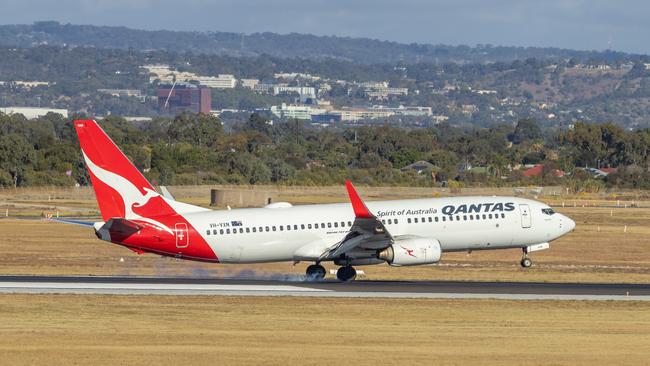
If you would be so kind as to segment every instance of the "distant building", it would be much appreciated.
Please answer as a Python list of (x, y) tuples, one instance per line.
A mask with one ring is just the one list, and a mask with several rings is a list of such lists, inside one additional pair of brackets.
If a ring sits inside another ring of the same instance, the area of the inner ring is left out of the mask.
[(283, 85), (274, 85), (273, 88), (273, 94), (275, 95), (287, 93), (298, 93), (301, 99), (308, 98), (316, 98), (316, 89), (313, 87), (295, 87)]
[(253, 90), (258, 93), (269, 93), (274, 90), (273, 89), (275, 85), (276, 84), (266, 83), (256, 83), (258, 84), (254, 85)]
[(198, 87), (194, 85), (182, 83), (174, 85), (164, 85), (159, 88), (157, 94), (159, 109), (172, 114), (178, 114), (182, 112), (201, 113), (209, 114), (211, 110), (211, 96), (210, 89), (205, 87)]
[(400, 106), (396, 108), (387, 107), (383, 106), (374, 106), (369, 110), (374, 111), (388, 111), (392, 112), (396, 115), (407, 116), (418, 116), (425, 117), (432, 116), (432, 107), (415, 106), (411, 107)]
[(162, 84), (166, 83), (181, 82), (185, 82), (195, 80), (200, 77), (194, 73), (188, 72), (179, 72), (171, 69), (168, 65), (160, 64), (154, 64), (152, 65), (148, 65), (140, 66), (144, 69), (146, 69), (149, 75), (149, 82), (153, 83), (157, 81)]
[(96, 90), (100, 93), (107, 94), (117, 97), (142, 97), (142, 94), (140, 90), (134, 89), (100, 89)]
[[(544, 165), (542, 164), (537, 164), (532, 167), (528, 169), (523, 172), (524, 177), (530, 178), (531, 177), (538, 177), (542, 175), (544, 171)], [(551, 172), (552, 175), (558, 178), (564, 177), (566, 174), (565, 172), (557, 169), (553, 169)]]
[(229, 74), (220, 74), (216, 77), (212, 76), (201, 76), (194, 79), (199, 82), (200, 85), (210, 88), (223, 89), (228, 89), (235, 88), (237, 83), (237, 79), (233, 75)]
[(26, 81), (16, 80), (14, 81), (0, 81), (0, 85), (4, 85), (11, 84), (21, 88), (27, 89), (31, 89), (37, 87), (48, 87), (51, 85), (56, 84), (44, 81)]
[(272, 106), (271, 111), (274, 115), (280, 118), (291, 118), (308, 120), (312, 120), (312, 115), (317, 115), (326, 113), (326, 109), (313, 107), (309, 105), (288, 105), (284, 103), (280, 106)]
[(393, 95), (400, 96), (398, 95), (408, 96), (408, 88), (379, 87), (374, 87), (372, 88), (366, 88), (365, 93), (368, 97), (372, 98), (385, 99)]
[(22, 114), (25, 118), (29, 119), (33, 119), (38, 118), (44, 116), (49, 113), (54, 113), (59, 114), (66, 118), (68, 117), (68, 110), (64, 109), (45, 108), (33, 107), (8, 107), (4, 108), (0, 108), (0, 112), (8, 115), (13, 114)]
[(259, 84), (259, 80), (257, 79), (240, 79), (241, 85), (241, 86), (245, 88), (254, 89), (257, 84)]

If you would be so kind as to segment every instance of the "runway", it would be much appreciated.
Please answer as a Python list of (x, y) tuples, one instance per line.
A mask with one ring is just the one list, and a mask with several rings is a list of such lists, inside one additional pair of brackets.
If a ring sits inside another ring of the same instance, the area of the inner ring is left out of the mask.
[(342, 283), (335, 281), (293, 281), (192, 278), (144, 277), (106, 277), (84, 276), (56, 277), (46, 276), (0, 276), (0, 293), (26, 293), (109, 294), (148, 295), (268, 296), (356, 297), (468, 299), (543, 300), (607, 300), (650, 301), (650, 284), (595, 284), (573, 283), (482, 282), (438, 281), (358, 281), (347, 283)]

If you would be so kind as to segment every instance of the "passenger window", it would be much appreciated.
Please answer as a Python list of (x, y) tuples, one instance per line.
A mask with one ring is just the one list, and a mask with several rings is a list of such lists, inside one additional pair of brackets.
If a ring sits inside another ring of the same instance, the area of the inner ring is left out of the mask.
[(332, 227), (332, 223), (330, 222), (328, 222), (327, 225), (328, 228), (331, 228)]
[(483, 214), (482, 217), (483, 220), (487, 219), (486, 218), (486, 214)]
[(398, 219), (394, 219), (394, 224), (398, 224)]
[(312, 229), (312, 224), (308, 224), (308, 229)]
[(266, 232), (269, 232), (270, 231), (270, 227), (268, 226), (266, 226), (265, 229)]
[(457, 215), (456, 217), (456, 221), (460, 221), (460, 215)]
[(296, 224), (294, 224), (293, 227), (294, 230), (298, 230), (298, 225)]
[(352, 226), (352, 222), (350, 221), (348, 221), (348, 226), (352, 227), (350, 226)]
[(301, 224), (300, 226), (302, 231), (303, 230), (305, 229), (305, 224)]
[(319, 228), (319, 224), (317, 223), (315, 223), (314, 226), (315, 229), (318, 229)]
[(321, 223), (321, 227), (323, 230), (326, 226), (325, 225), (325, 223)]
[(229, 234), (230, 234), (230, 229), (226, 229), (226, 233)]
[(263, 227), (259, 227), (259, 232), (263, 232)]
[(446, 216), (443, 216), (442, 219), (443, 222), (446, 222)]
[(337, 228), (338, 228), (338, 222), (334, 222), (334, 227)]
[(411, 223), (411, 218), (407, 218), (407, 223), (411, 224), (409, 223)]
[(212, 232), (208, 229), (206, 233), (208, 235), (212, 234), (210, 233)]
[(247, 227), (246, 229), (246, 233), (250, 233), (250, 228)]
[(435, 222), (438, 222), (439, 221), (439, 217), (436, 216), (435, 218)]
[(392, 224), (392, 219), (388, 219), (388, 223), (389, 225)]
[(239, 233), (243, 233), (244, 231), (244, 229), (243, 228), (239, 228)]
[(224, 234), (224, 230), (222, 229), (221, 228), (219, 232), (222, 236)]
[(501, 213), (501, 218), (505, 218), (505, 213)]
[(449, 219), (449, 221), (454, 221), (453, 215), (452, 217), (450, 214)]
[(280, 231), (283, 231), (283, 225), (280, 225), (279, 228)]
[(253, 227), (252, 230), (253, 233), (257, 232), (256, 231), (256, 227)]
[(343, 220), (340, 224), (342, 228), (345, 227), (345, 223)]
[(418, 218), (417, 217), (413, 219), (414, 221), (414, 223), (418, 223)]
[(489, 214), (488, 217), (490, 219), (492, 219), (492, 214)]
[(428, 222), (430, 222), (431, 223), (433, 219), (431, 218), (433, 217), (428, 217)]

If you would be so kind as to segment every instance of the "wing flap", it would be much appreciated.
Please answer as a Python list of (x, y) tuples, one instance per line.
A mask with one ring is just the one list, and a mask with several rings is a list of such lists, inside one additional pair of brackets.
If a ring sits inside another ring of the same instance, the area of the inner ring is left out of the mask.
[(394, 242), (393, 238), (383, 224), (367, 207), (350, 181), (346, 181), (346, 186), (352, 207), (355, 214), (355, 219), (349, 232), (343, 239), (321, 255), (321, 260), (332, 259), (338, 258), (356, 249), (367, 250), (378, 250), (383, 249), (389, 246)]

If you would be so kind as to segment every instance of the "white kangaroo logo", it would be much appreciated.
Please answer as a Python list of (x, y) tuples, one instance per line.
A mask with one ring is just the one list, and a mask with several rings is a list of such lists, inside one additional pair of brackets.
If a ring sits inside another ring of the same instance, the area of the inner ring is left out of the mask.
[(148, 222), (163, 229), (173, 235), (173, 231), (165, 225), (155, 220), (141, 216), (133, 211), (133, 207), (141, 207), (147, 204), (150, 199), (156, 197), (160, 196), (158, 193), (148, 188), (143, 188), (147, 193), (143, 195), (135, 185), (123, 177), (119, 175), (104, 169), (98, 166), (88, 158), (86, 154), (82, 151), (84, 159), (90, 171), (101, 181), (115, 190), (121, 196), (124, 203), (125, 219), (136, 219), (141, 221)]

